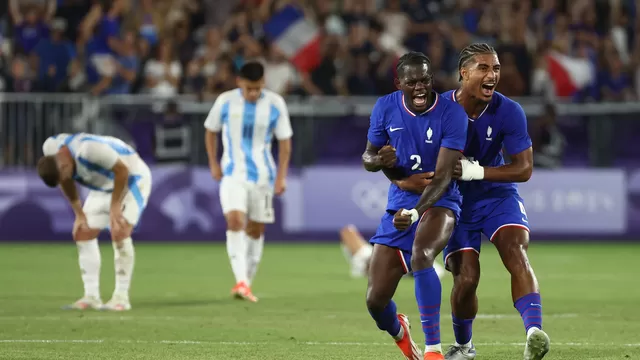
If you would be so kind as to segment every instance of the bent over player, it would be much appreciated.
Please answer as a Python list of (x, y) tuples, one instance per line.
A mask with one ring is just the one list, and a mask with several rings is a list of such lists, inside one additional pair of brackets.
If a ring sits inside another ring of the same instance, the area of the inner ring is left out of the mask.
[[(78, 249), (80, 266), (85, 292), (82, 298), (65, 308), (83, 310), (89, 308), (118, 311), (130, 310), (129, 290), (134, 266), (134, 248), (131, 237), (132, 232), (146, 206), (152, 185), (150, 169), (131, 147), (117, 138), (80, 133), (78, 134), (61, 134), (48, 138), (43, 145), (44, 156), (39, 161), (37, 165), (38, 174), (46, 185), (50, 187), (60, 186), (65, 196), (69, 201), (75, 215), (75, 220), (72, 233)], [(97, 238), (100, 232), (106, 228), (110, 229), (113, 244), (116, 282), (111, 300), (102, 305), (99, 286), (101, 259)], [(80, 201), (76, 182), (90, 189), (83, 206)]]
[[(462, 151), (466, 137), (467, 119), (462, 109), (450, 100), (444, 99), (432, 90), (433, 75), (430, 61), (424, 54), (413, 52), (401, 56), (397, 66), (398, 77), (396, 84), (400, 90), (378, 99), (371, 114), (367, 148), (363, 156), (364, 167), (369, 171), (383, 170), (390, 179), (401, 179), (415, 174), (436, 171), (425, 191), (429, 196), (429, 207), (434, 206), (424, 218), (424, 223), (429, 225), (428, 232), (441, 243), (446, 243), (459, 215), (462, 200), (455, 183), (451, 181), (451, 176)], [(417, 218), (409, 217), (399, 225), (393, 217), (399, 215), (401, 210), (413, 208), (420, 198), (420, 194), (401, 189), (393, 182), (389, 187), (387, 209), (375, 234), (370, 241), (374, 246), (370, 264), (366, 303), (370, 313), (379, 328), (392, 336), (406, 358), (414, 360), (422, 359), (422, 354), (410, 336), (408, 319), (405, 315), (396, 313), (396, 305), (392, 299), (399, 281), (405, 273), (412, 270), (415, 278), (416, 290), (427, 346), (426, 359), (441, 359), (438, 321), (433, 316), (440, 305), (440, 294), (435, 291), (431, 294), (425, 293), (425, 281), (440, 284), (433, 266), (434, 254), (424, 252), (423, 248), (414, 244)], [(436, 345), (438, 352), (432, 355)]]
[[(476, 292), (480, 275), (479, 257), (482, 232), (486, 235), (496, 247), (505, 266), (511, 275), (512, 299), (523, 320), (527, 337), (524, 353), (524, 360), (538, 360), (543, 358), (549, 349), (549, 338), (542, 329), (542, 303), (537, 281), (527, 256), (529, 237), (529, 226), (523, 201), (519, 194), (515, 183), (528, 181), (532, 172), (532, 143), (527, 131), (526, 115), (520, 105), (494, 90), (500, 78), (500, 64), (495, 50), (487, 44), (472, 44), (461, 52), (459, 60), (461, 87), (456, 91), (448, 92), (442, 95), (459, 103), (465, 110), (469, 118), (468, 138), (464, 153), (466, 159), (462, 160), (462, 173), (459, 184), (464, 199), (460, 222), (444, 252), (446, 266), (453, 273), (454, 281), (451, 298), (452, 314), (456, 341), (447, 354), (447, 359), (460, 360), (476, 358), (472, 340), (472, 324), (478, 310)], [(502, 154), (503, 147), (511, 157), (511, 162), (506, 165)]]
[[(273, 223), (275, 219), (273, 204), (273, 196), (282, 194), (285, 190), (291, 150), (291, 138), (293, 134), (288, 112), (284, 99), (279, 95), (264, 88), (264, 68), (259, 62), (249, 62), (242, 67), (237, 81), (240, 88), (222, 93), (216, 100), (205, 122), (206, 134), (205, 139), (210, 168), (213, 178), (220, 183), (220, 196), (221, 206), (227, 222), (226, 245), (236, 283), (232, 290), (233, 296), (255, 302), (257, 301), (250, 288), (262, 256), (265, 224)], [(278, 166), (276, 167), (271, 150), (271, 145), (274, 135), (278, 142)], [(222, 132), (223, 154), (221, 164), (217, 160), (218, 136)]]

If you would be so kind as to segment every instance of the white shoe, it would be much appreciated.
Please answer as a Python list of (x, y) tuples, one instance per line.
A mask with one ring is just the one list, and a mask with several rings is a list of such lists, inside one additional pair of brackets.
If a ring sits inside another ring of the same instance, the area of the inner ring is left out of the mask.
[(94, 309), (99, 310), (103, 305), (102, 301), (100, 298), (88, 296), (84, 296), (84, 297), (71, 304), (65, 305), (61, 308), (67, 310), (79, 310)]
[(102, 306), (100, 310), (107, 311), (126, 311), (131, 310), (131, 306), (128, 297), (122, 296), (114, 295), (107, 303)]
[(539, 360), (543, 359), (548, 352), (550, 348), (550, 339), (546, 333), (540, 329), (536, 328), (531, 328), (528, 333), (527, 338), (526, 344), (524, 352), (524, 360)]

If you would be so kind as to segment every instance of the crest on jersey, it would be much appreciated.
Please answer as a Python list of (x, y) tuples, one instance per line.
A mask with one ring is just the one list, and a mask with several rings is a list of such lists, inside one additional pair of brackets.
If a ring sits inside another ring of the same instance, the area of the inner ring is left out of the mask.
[(486, 140), (490, 141), (492, 140), (491, 133), (492, 135), (492, 130), (491, 126), (488, 126), (487, 131), (487, 135)]
[(431, 140), (433, 135), (433, 130), (429, 127), (426, 133), (427, 138), (426, 143), (432, 143), (433, 141)]

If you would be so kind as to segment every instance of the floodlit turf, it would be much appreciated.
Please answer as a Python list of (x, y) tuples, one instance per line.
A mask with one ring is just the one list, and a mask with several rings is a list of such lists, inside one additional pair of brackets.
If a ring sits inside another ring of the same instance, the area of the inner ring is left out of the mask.
[[(138, 245), (132, 297), (133, 310), (125, 313), (73, 312), (59, 310), (60, 306), (78, 298), (82, 292), (74, 245), (0, 245), (0, 359), (280, 359), (403, 359), (387, 335), (376, 329), (364, 306), (365, 280), (349, 279), (345, 261), (337, 245), (268, 245), (254, 288), (261, 301), (255, 305), (230, 299), (228, 293), (233, 284), (224, 246), (216, 245)], [(545, 327), (552, 340), (551, 352), (545, 359), (640, 359), (640, 246), (579, 244), (553, 245), (533, 244), (530, 257), (542, 285)], [(522, 359), (523, 330), (521, 320), (511, 302), (508, 277), (492, 246), (486, 244), (482, 256), (482, 278), (479, 291), (480, 312), (473, 332), (479, 359)], [(404, 279), (396, 296), (398, 308), (419, 324), (411, 279)], [(103, 247), (102, 295), (107, 300), (113, 288), (112, 250), (108, 245)], [(452, 280), (448, 276), (444, 283), (442, 335), (445, 346), (453, 340), (448, 299)], [(420, 344), (423, 338), (418, 324), (412, 334)]]

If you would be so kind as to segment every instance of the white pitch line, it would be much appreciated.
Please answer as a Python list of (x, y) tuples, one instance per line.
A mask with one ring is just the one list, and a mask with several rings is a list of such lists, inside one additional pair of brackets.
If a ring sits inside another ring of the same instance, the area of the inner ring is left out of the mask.
[[(121, 316), (95, 315), (92, 313), (69, 312), (69, 316), (61, 316), (57, 315), (45, 316), (0, 316), (0, 320), (42, 321), (172, 321), (188, 322), (199, 321), (207, 321), (208, 318), (200, 316)], [(477, 314), (476, 319), (500, 320), (505, 319), (520, 319), (520, 316), (516, 314)], [(545, 314), (544, 318), (575, 318), (580, 316), (577, 314), (566, 313), (568, 314)], [(598, 317), (598, 314), (591, 314), (586, 316)], [(74, 314), (78, 315), (82, 314), (84, 316), (73, 316)], [(335, 317), (334, 314), (329, 317)]]
[[(273, 344), (273, 342), (243, 342), (209, 341), (179, 340), (159, 340), (155, 341), (135, 340), (106, 340), (102, 339), (94, 340), (69, 340), (51, 339), (47, 340), (29, 339), (0, 339), (0, 344), (5, 343), (62, 343), (85, 344), (119, 343), (128, 344), (157, 344), (202, 345), (246, 346), (251, 346)], [(391, 347), (391, 343), (367, 342), (295, 342), (294, 345), (321, 346), (387, 346)], [(640, 343), (621, 344), (613, 343), (598, 343), (570, 342), (560, 343), (552, 342), (550, 346), (563, 346), (600, 347), (611, 346), (640, 347)], [(491, 342), (493, 343), (477, 343), (473, 345), (481, 347), (519, 347), (524, 346), (524, 343)]]

